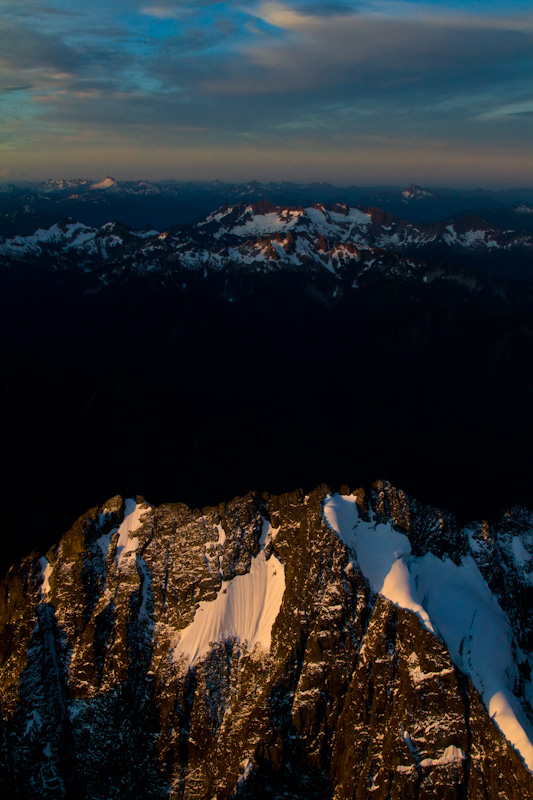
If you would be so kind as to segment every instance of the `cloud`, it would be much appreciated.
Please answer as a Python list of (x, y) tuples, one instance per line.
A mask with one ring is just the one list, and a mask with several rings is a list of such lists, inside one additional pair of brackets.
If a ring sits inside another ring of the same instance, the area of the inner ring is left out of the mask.
[(513, 117), (529, 116), (533, 114), (533, 100), (529, 97), (521, 101), (496, 107), (479, 115), (476, 119), (483, 120), (500, 120)]
[[(262, 35), (240, 45), (238, 58), (219, 59), (190, 74), (196, 89), (206, 97), (206, 104), (224, 97), (247, 130), (252, 125), (242, 110), (247, 107), (257, 121), (257, 127), (289, 131), (317, 130), (357, 134), (373, 125), (388, 128), (399, 124), (404, 133), (418, 127), (432, 136), (439, 127), (446, 129), (456, 126), (458, 137), (467, 135), (467, 126), (493, 106), (498, 97), (510, 101), (522, 95), (528, 79), (527, 65), (531, 53), (530, 24), (529, 19), (458, 16), (431, 13), (407, 14), (404, 4), (388, 4), (402, 13), (384, 15), (358, 8), (351, 14), (312, 15), (302, 6), (277, 2), (263, 2), (249, 13), (269, 26)], [(170, 85), (178, 67), (169, 53), (161, 79)], [(281, 30), (281, 36), (272, 35), (272, 30)]]
[(145, 16), (152, 17), (162, 20), (185, 19), (190, 16), (195, 16), (200, 13), (205, 9), (216, 6), (225, 7), (226, 10), (233, 6), (237, 5), (238, 0), (196, 0), (196, 3), (191, 0), (171, 0), (171, 2), (161, 2), (157, 4), (144, 6), (140, 8), (140, 13)]
[(30, 70), (41, 68), (50, 68), (57, 71), (68, 72), (77, 69), (80, 63), (80, 56), (74, 49), (65, 44), (56, 36), (40, 32), (28, 26), (19, 26), (7, 23), (0, 29), (0, 62), (9, 69)]
[[(377, 1), (365, 4), (331, 0), (262, 1), (257, 4), (211, 0), (137, 4), (130, 0), (117, 0), (113, 6), (98, 0), (71, 13), (66, 0), (57, 0), (49, 5), (24, 0), (1, 5), (11, 9), (3, 27), (0, 125), (5, 143), (44, 142), (92, 143), (103, 148), (106, 140), (136, 142), (140, 153), (152, 143), (171, 147), (172, 142), (226, 152), (248, 140), (259, 151), (277, 147), (279, 154), (299, 151), (329, 153), (330, 164), (363, 142), (375, 150), (378, 134), (391, 142), (411, 142), (413, 148), (442, 140), (463, 150), (474, 140), (479, 148), (502, 146), (502, 131), (505, 127), (505, 144), (516, 152), (526, 140), (524, 99), (529, 91), (527, 63), (531, 52), (531, 16), (454, 13), (441, 4)], [(518, 122), (502, 126), (502, 120)]]
[(313, 16), (324, 17), (333, 16), (350, 15), (357, 12), (358, 8), (362, 7), (355, 3), (341, 0), (325, 0), (322, 2), (319, 0), (304, 0), (297, 4), (298, 11), (305, 16)]
[(281, 70), (284, 84), (288, 89), (293, 82), (298, 88), (305, 82), (327, 80), (337, 84), (342, 67), (356, 67), (368, 75), (390, 72), (395, 78), (415, 75), (422, 76), (450, 71), (467, 77), (469, 69), (484, 70), (493, 62), (530, 57), (532, 24), (530, 20), (449, 16), (392, 14), (385, 16), (374, 13), (359, 13), (323, 18), (301, 12), (298, 7), (268, 0), (249, 12), (263, 21), (290, 34), (290, 38), (274, 43), (266, 42), (261, 46), (253, 46), (244, 54), (251, 63)]
[(166, 6), (150, 6), (140, 8), (140, 13), (146, 16), (149, 16), (164, 20), (171, 19), (175, 19), (181, 17), (180, 9)]

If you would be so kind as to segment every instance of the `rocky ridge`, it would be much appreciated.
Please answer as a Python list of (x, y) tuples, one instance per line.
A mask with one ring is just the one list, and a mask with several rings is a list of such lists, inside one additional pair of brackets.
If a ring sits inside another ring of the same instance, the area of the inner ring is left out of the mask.
[[(496, 524), (476, 523), (462, 528), (451, 515), (418, 503), (383, 481), (367, 491), (333, 493), (324, 486), (305, 496), (298, 492), (279, 496), (253, 494), (198, 511), (177, 503), (152, 507), (143, 500), (116, 497), (84, 514), (44, 557), (35, 553), (9, 572), (0, 590), (1, 784), (3, 797), (82, 798), (284, 798), (523, 798), (531, 794), (533, 761), (531, 700), (533, 557), (533, 514), (515, 508)], [(487, 641), (497, 643), (489, 659)]]
[(428, 225), (403, 221), (376, 208), (352, 208), (345, 204), (327, 205), (316, 203), (308, 207), (282, 207), (264, 202), (221, 207), (193, 226), (180, 226), (161, 233), (154, 229), (135, 230), (115, 221), (96, 229), (70, 219), (26, 236), (17, 236), (0, 240), (0, 257), (5, 265), (33, 262), (59, 270), (72, 270), (96, 275), (104, 285), (128, 269), (140, 274), (171, 275), (181, 271), (201, 273), (243, 270), (249, 272), (293, 271), (328, 272), (355, 286), (367, 271), (386, 273), (394, 277), (423, 276), (425, 281), (453, 277), (450, 266), (485, 260), (493, 272), (501, 259), (503, 274), (508, 261), (529, 263), (533, 249), (533, 236), (499, 228), (478, 216)]

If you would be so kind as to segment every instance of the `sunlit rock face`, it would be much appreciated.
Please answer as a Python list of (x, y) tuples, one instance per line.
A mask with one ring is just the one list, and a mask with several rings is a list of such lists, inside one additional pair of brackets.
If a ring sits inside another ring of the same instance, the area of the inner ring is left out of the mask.
[(153, 507), (140, 498), (114, 498), (85, 514), (45, 555), (33, 554), (8, 573), (0, 593), (1, 795), (7, 798), (220, 798), (463, 798), (526, 798), (533, 792), (532, 660), (533, 514), (515, 508), (493, 527), (479, 522), (462, 528), (450, 515), (420, 504), (381, 481), (368, 492), (320, 488), (306, 496), (299, 492), (278, 496), (253, 494), (198, 511), (178, 503)]

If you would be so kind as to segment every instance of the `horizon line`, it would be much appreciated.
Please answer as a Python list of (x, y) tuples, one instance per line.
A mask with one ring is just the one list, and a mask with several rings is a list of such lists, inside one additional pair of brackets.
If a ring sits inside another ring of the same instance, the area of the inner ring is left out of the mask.
[(16, 177), (0, 176), (0, 186), (40, 185), (48, 182), (71, 181), (84, 181), (97, 184), (110, 179), (118, 184), (131, 183), (145, 183), (160, 184), (164, 183), (187, 184), (199, 184), (244, 185), (255, 184), (263, 186), (286, 184), (301, 187), (314, 185), (321, 186), (330, 186), (336, 189), (395, 189), (404, 190), (413, 187), (435, 191), (452, 190), (492, 192), (533, 191), (533, 184), (511, 185), (495, 187), (477, 184), (459, 185), (449, 184), (444, 186), (426, 182), (420, 183), (413, 181), (401, 183), (355, 183), (339, 184), (326, 180), (297, 181), (288, 179), (264, 180), (253, 178), (242, 180), (227, 180), (219, 178), (150, 178), (145, 176), (133, 178), (115, 178), (108, 173), (105, 177), (97, 178), (79, 175), (72, 177), (63, 176), (42, 178)]

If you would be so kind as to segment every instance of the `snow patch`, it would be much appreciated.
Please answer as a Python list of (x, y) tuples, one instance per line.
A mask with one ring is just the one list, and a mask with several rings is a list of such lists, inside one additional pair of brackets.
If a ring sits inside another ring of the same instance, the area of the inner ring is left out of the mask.
[(370, 224), (372, 220), (371, 215), (356, 208), (349, 207), (346, 215), (338, 212), (332, 211), (329, 214), (332, 221), (339, 223), (352, 223), (358, 225), (364, 225), (366, 226)]
[(279, 532), (280, 528), (273, 528), (270, 522), (263, 518), (262, 519), (262, 530), (259, 544), (262, 550), (270, 543), (275, 540), (276, 537)]
[(416, 685), (423, 683), (425, 681), (453, 674), (454, 670), (449, 668), (436, 672), (430, 672), (426, 673), (422, 671), (419, 665), (419, 660), (417, 655), (414, 651), (409, 658), (408, 662), (409, 666), (409, 675), (412, 682)]
[(93, 184), (89, 187), (92, 190), (107, 189), (116, 186), (117, 184), (116, 180), (111, 177), (107, 177), (100, 181)]
[(138, 538), (130, 536), (141, 527), (143, 519), (148, 510), (147, 506), (143, 504), (138, 504), (135, 500), (130, 498), (125, 501), (125, 508), (124, 519), (118, 529), (119, 537), (117, 543), (115, 556), (117, 567), (120, 567), (123, 562), (128, 560), (135, 552), (138, 545)]
[(50, 582), (50, 578), (52, 571), (52, 566), (45, 557), (41, 557), (39, 561), (41, 568), (42, 581), (41, 584), (41, 595), (44, 602), (49, 602), (51, 591)]
[(25, 737), (31, 734), (35, 728), (39, 732), (42, 726), (42, 719), (40, 715), (36, 709), (32, 709), (30, 713), (31, 714), (30, 718), (26, 721), (26, 727), (23, 736)]
[(326, 236), (339, 233), (338, 227), (331, 223), (329, 217), (323, 209), (314, 207), (309, 207), (305, 209), (306, 216), (311, 220), (316, 231), (321, 235)]
[(520, 753), (529, 769), (533, 772), (533, 729), (511, 687), (517, 671), (513, 653), (513, 636), (507, 618), (485, 582), (472, 556), (465, 557), (459, 566), (447, 557), (443, 560), (430, 553), (418, 558), (412, 557), (408, 537), (395, 530), (391, 523), (364, 522), (359, 516), (355, 495), (343, 496), (337, 494), (324, 499), (324, 516), (328, 525), (355, 554), (358, 562), (372, 589), (397, 605), (416, 612), (427, 629), (442, 636), (453, 661), (469, 675), (491, 716), (506, 738)]
[(181, 631), (181, 635), (172, 655), (174, 662), (185, 660), (185, 667), (190, 668), (208, 652), (212, 643), (233, 639), (247, 643), (248, 651), (253, 651), (256, 646), (267, 653), (270, 649), (272, 627), (280, 609), (285, 589), (285, 573), (283, 565), (274, 554), (267, 560), (263, 548), (256, 557), (252, 559), (250, 572), (236, 577), (229, 581), (223, 581), (219, 593), (214, 601), (201, 601), (191, 624)]
[(403, 559), (411, 555), (411, 547), (408, 537), (394, 530), (391, 523), (367, 523), (359, 518), (355, 495), (345, 496), (337, 495), (325, 499), (324, 512), (327, 523), (351, 549), (355, 549), (362, 572), (367, 578), (373, 591), (382, 595), (400, 607), (409, 609), (415, 612), (429, 631), (434, 632), (434, 628), (426, 611), (416, 598), (416, 590), (410, 569), (413, 559)]
[(465, 530), (470, 546), (471, 550), (473, 554), (479, 553), (482, 549), (481, 545), (477, 539), (473, 530), (467, 528)]
[(217, 544), (221, 546), (225, 545), (226, 538), (226, 534), (223, 527), (222, 523), (218, 523), (215, 527), (217, 529), (218, 533), (218, 540)]
[(262, 215), (254, 215), (238, 226), (232, 228), (231, 233), (237, 236), (242, 237), (250, 235), (257, 236), (263, 236), (292, 229), (298, 220), (297, 216), (281, 216), (276, 212), (270, 212)]
[(464, 761), (466, 758), (464, 751), (460, 748), (454, 745), (449, 745), (444, 751), (443, 755), (438, 759), (433, 759), (429, 758), (423, 759), (420, 763), (420, 767), (431, 767), (446, 766), (450, 764)]
[(333, 496), (326, 496), (324, 503), (324, 515), (328, 525), (348, 547), (355, 548), (355, 528), (360, 522), (359, 516), (356, 503), (357, 499), (357, 495), (342, 495), (336, 494)]
[(405, 742), (412, 754), (418, 761), (418, 751), (408, 731), (403, 730), (402, 736)]
[(104, 534), (96, 540), (94, 544), (100, 549), (104, 562), (106, 561), (110, 546), (112, 537), (118, 530), (118, 528), (113, 528), (108, 534)]
[(146, 608), (148, 597), (148, 590), (151, 589), (152, 583), (152, 577), (149, 569), (144, 559), (137, 557), (136, 561), (141, 581), (141, 605), (139, 609), (139, 616), (142, 616), (149, 620), (150, 619)]
[(239, 778), (235, 787), (234, 792), (237, 792), (248, 779), (253, 771), (253, 763), (248, 757), (242, 764), (242, 772)]
[(532, 556), (526, 549), (520, 537), (515, 535), (512, 539), (512, 550), (515, 561), (518, 566), (521, 567), (525, 566), (531, 562)]
[(75, 238), (69, 243), (69, 247), (74, 249), (80, 246), (93, 239), (96, 233), (93, 229), (84, 227), (80, 227)]

